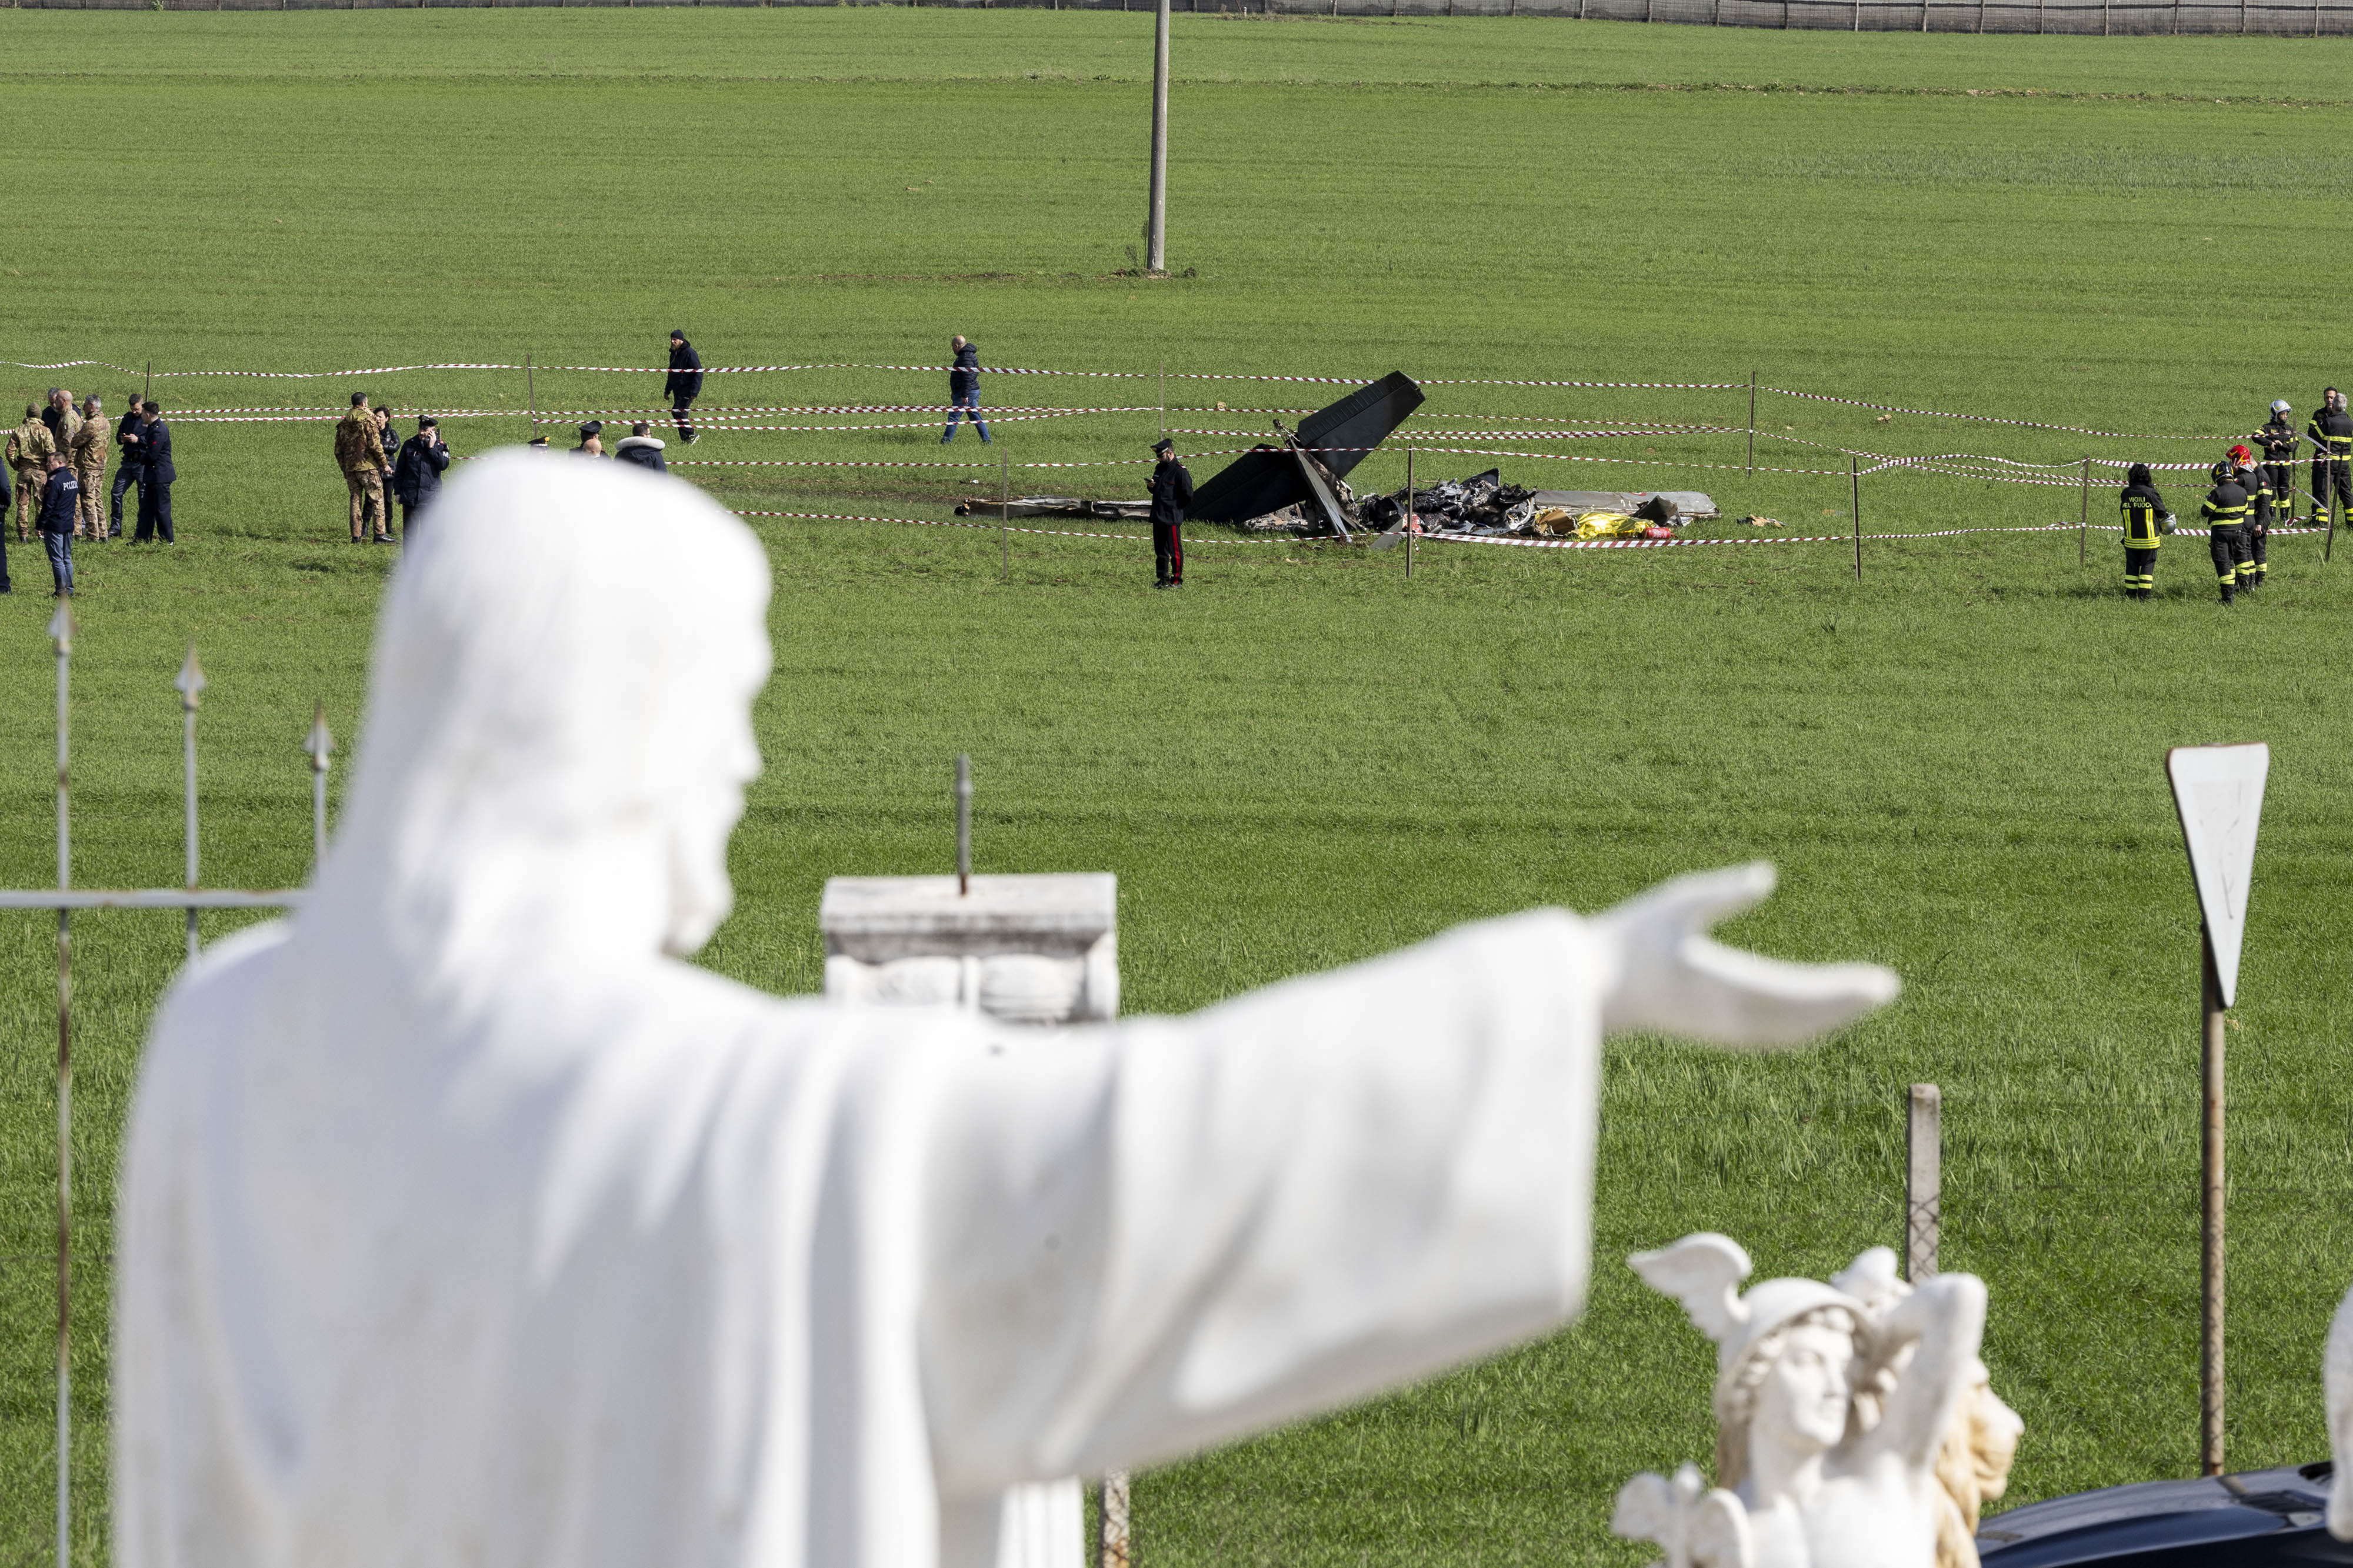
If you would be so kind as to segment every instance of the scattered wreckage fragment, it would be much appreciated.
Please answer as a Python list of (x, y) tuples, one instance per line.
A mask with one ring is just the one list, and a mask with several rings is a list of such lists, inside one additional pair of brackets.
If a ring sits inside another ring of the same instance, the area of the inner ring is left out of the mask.
[[(1295, 431), (1282, 431), (1281, 443), (1257, 445), (1198, 488), (1186, 513), (1189, 521), (1251, 524), (1293, 511), (1314, 531), (1327, 531), (1345, 541), (1359, 528), (1378, 526), (1358, 520), (1345, 478), (1425, 401), (1420, 387), (1402, 373), (1393, 373), (1303, 419)], [(1280, 526), (1294, 526), (1286, 516)]]

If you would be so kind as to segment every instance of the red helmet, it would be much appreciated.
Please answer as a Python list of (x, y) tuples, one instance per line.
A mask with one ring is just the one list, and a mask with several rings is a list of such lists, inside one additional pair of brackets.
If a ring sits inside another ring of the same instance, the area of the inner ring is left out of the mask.
[(2249, 447), (2242, 444), (2232, 446), (2229, 455), (2233, 461), (2243, 466), (2253, 464), (2253, 455)]

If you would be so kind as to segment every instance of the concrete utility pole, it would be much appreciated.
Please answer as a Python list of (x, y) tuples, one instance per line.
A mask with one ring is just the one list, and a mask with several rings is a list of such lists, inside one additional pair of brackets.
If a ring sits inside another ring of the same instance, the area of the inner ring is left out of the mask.
[(1156, 0), (1150, 184), (1146, 270), (1155, 275), (1166, 271), (1165, 228), (1170, 17), (1170, 0)]

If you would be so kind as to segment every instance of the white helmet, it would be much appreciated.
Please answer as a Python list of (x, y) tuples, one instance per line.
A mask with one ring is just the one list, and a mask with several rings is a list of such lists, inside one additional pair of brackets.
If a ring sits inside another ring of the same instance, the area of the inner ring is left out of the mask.
[(2290, 404), (2284, 400), (2274, 400), (2270, 406), (2270, 411), (2275, 415), (2288, 413), (2292, 411)]

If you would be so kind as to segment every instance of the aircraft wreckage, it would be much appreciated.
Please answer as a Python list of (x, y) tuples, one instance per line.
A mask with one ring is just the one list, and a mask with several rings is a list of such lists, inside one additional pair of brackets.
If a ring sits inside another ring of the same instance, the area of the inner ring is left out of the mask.
[[(1276, 421), (1277, 441), (1258, 444), (1198, 487), (1187, 511), (1187, 520), (1314, 537), (1391, 542), (1417, 520), (1426, 531), (1486, 535), (1544, 534), (1591, 537), (1668, 530), (1676, 522), (1717, 516), (1714, 500), (1698, 492), (1532, 490), (1504, 483), (1497, 470), (1388, 494), (1357, 497), (1345, 479), (1426, 401), (1421, 387), (1402, 373), (1392, 373), (1312, 415), (1290, 431)], [(957, 516), (1060, 517), (1141, 520), (1149, 514), (1147, 500), (1092, 500), (1060, 496), (1030, 496), (997, 502), (969, 500), (956, 507)]]

